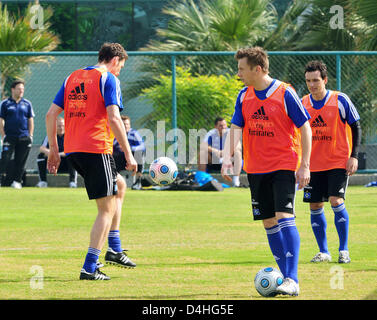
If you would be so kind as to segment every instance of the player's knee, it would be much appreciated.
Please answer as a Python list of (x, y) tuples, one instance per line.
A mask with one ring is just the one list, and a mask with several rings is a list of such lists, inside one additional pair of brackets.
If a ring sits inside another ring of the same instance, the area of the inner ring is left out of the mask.
[(329, 201), (332, 207), (334, 207), (338, 206), (344, 202), (344, 200), (343, 199), (338, 197), (332, 197), (334, 196), (330, 197), (329, 196)]
[(318, 210), (324, 207), (324, 203), (322, 202), (318, 202), (320, 203), (310, 203), (310, 209), (313, 210)]
[(126, 191), (127, 186), (125, 181), (123, 177), (122, 176), (118, 174), (117, 179), (117, 197), (123, 197)]
[(264, 219), (263, 222), (264, 228), (271, 228), (278, 224), (276, 217), (274, 217), (272, 218)]

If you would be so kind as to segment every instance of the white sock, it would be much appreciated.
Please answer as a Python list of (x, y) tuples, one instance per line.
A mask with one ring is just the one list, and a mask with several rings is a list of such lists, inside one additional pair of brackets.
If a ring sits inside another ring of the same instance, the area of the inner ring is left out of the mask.
[(239, 186), (240, 185), (240, 181), (239, 176), (233, 176), (233, 185), (235, 186)]

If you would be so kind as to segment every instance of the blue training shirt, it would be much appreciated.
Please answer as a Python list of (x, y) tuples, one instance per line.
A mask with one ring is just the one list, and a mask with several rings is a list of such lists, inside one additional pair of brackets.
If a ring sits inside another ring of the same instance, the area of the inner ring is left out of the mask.
[[(62, 135), (57, 135), (57, 139), (58, 147), (59, 152), (64, 152), (64, 134)], [(48, 137), (46, 136), (43, 141), (41, 145), (42, 146), (47, 147), (45, 148), (49, 149), (49, 146)]]
[(205, 142), (210, 146), (214, 148), (222, 151), (225, 145), (225, 141), (228, 133), (229, 133), (230, 129), (228, 127), (223, 134), (223, 136), (220, 136), (218, 130), (215, 128), (209, 131), (204, 138), (204, 142)]
[(32, 104), (29, 100), (22, 98), (18, 103), (11, 97), (4, 100), (0, 103), (0, 117), (5, 121), (4, 127), (4, 131), (6, 136), (11, 136), (22, 137), (29, 136), (28, 123), (28, 119), (33, 118), (35, 115), (33, 109)]
[[(300, 128), (305, 122), (311, 118), (308, 112), (302, 103), (296, 92), (290, 87), (288, 87), (285, 92), (284, 99), (285, 108), (288, 115), (294, 123), (297, 128)], [(244, 87), (239, 93), (235, 105), (235, 110), (231, 122), (232, 123), (240, 127), (244, 127), (245, 123), (242, 113), (242, 102), (248, 88), (249, 87)], [(282, 83), (278, 79), (273, 79), (272, 83), (264, 90), (259, 91), (254, 89), (255, 94), (260, 100), (264, 100), (270, 96), (278, 87)]]
[[(117, 105), (121, 111), (124, 107), (123, 105), (119, 79), (110, 72), (107, 72), (101, 75), (100, 82), (100, 91), (105, 102), (105, 107), (112, 105)], [(64, 94), (66, 82), (69, 77), (67, 77), (64, 82), (60, 89), (56, 95), (53, 103), (64, 109)], [(98, 67), (94, 66), (89, 67), (83, 69), (85, 70), (90, 70)]]
[[(131, 128), (127, 134), (128, 141), (130, 145), (132, 153), (133, 152), (140, 151), (144, 151), (146, 150), (144, 142), (137, 130)], [(119, 143), (116, 138), (114, 138), (113, 147), (113, 153), (123, 153), (123, 151), (120, 146)]]

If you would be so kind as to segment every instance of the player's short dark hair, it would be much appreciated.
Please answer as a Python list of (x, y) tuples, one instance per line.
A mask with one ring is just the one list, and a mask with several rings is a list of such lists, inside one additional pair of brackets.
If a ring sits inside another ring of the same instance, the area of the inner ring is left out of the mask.
[(125, 115), (121, 115), (122, 122), (123, 121), (127, 120), (131, 121), (129, 116)]
[(252, 68), (259, 65), (265, 73), (268, 73), (269, 69), (269, 61), (267, 53), (263, 48), (256, 46), (257, 47), (246, 48), (242, 48), (237, 51), (235, 55), (235, 60), (239, 60), (246, 57), (247, 59), (248, 65)]
[(216, 126), (218, 122), (225, 120), (223, 117), (216, 117), (215, 121), (214, 122), (215, 126)]
[(14, 89), (17, 85), (21, 84), (25, 85), (25, 82), (23, 80), (19, 79), (18, 79), (14, 81), (13, 81), (11, 85), (11, 88)]
[(319, 60), (312, 60), (307, 63), (305, 67), (305, 75), (307, 72), (311, 72), (320, 71), (321, 78), (324, 79), (327, 77), (327, 68), (326, 64)]
[(105, 42), (107, 43), (104, 43), (99, 51), (98, 56), (98, 62), (103, 62), (107, 63), (108, 62), (113, 58), (117, 56), (119, 57), (119, 60), (127, 60), (128, 56), (127, 52), (126, 51), (121, 44), (117, 43), (111, 43)]

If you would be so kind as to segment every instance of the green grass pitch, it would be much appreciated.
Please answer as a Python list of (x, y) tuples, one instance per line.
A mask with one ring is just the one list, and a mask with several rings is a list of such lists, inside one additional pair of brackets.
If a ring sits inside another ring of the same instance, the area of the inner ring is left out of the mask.
[[(315, 264), (308, 262), (318, 251), (311, 229), (308, 205), (302, 202), (302, 191), (298, 192), (296, 198), (297, 224), (301, 239), (299, 271), (300, 295), (295, 298), (284, 296), (273, 298), (262, 298), (255, 290), (253, 280), (257, 270), (267, 266), (276, 266), (268, 246), (266, 235), (261, 222), (254, 222), (250, 213), (250, 194), (248, 189), (227, 189), (222, 192), (150, 191), (127, 191), (123, 212), (121, 231), (122, 245), (129, 250), (129, 255), (138, 267), (132, 270), (107, 266), (102, 270), (113, 279), (103, 282), (78, 280), (88, 245), (90, 230), (96, 215), (95, 202), (88, 200), (84, 189), (50, 188), (46, 189), (28, 188), (17, 190), (2, 187), (0, 194), (0, 299), (70, 299), (201, 300), (248, 300), (283, 299), (348, 300), (377, 299), (377, 188), (352, 187), (348, 188), (346, 204), (350, 217), (350, 229), (349, 246), (352, 262), (348, 265), (338, 265), (337, 260), (338, 240), (330, 206), (326, 204), (325, 209), (328, 225), (327, 231), (329, 246), (334, 262), (323, 264)], [(100, 257), (104, 261), (105, 245)]]

